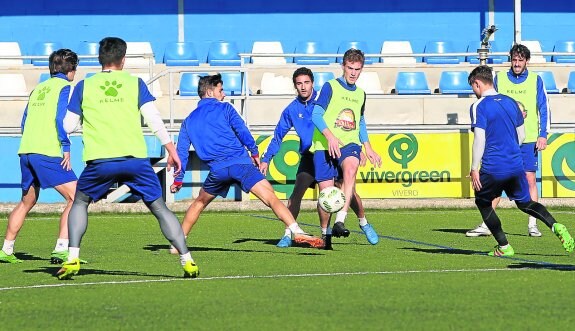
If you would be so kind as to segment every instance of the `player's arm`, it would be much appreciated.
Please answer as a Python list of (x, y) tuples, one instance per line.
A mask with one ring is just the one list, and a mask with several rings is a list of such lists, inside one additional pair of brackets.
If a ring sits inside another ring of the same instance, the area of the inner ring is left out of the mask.
[(536, 143), (536, 147), (538, 151), (544, 150), (547, 146), (547, 138), (551, 123), (549, 107), (549, 103), (544, 85), (542, 78), (538, 76), (537, 79), (537, 108), (539, 115), (539, 133), (538, 138)]
[(474, 190), (479, 191), (481, 188), (481, 183), (479, 177), (479, 169), (482, 157), (484, 153), (485, 147), (485, 130), (476, 126), (473, 130), (474, 135), (474, 139), (472, 147), (472, 161), (470, 175), (472, 183)]
[(187, 123), (188, 122), (184, 121), (181, 126), (178, 136), (178, 141), (176, 147), (176, 153), (181, 161), (181, 171), (175, 176), (173, 184), (170, 186), (170, 190), (173, 194), (179, 191), (183, 185), (183, 179), (187, 165), (189, 157), (189, 151), (191, 144), (187, 128)]
[(251, 133), (247, 127), (244, 120), (239, 115), (235, 109), (230, 104), (226, 104), (226, 110), (228, 114), (229, 123), (231, 127), (240, 141), (248, 150), (255, 165), (259, 167), (259, 151), (256, 143)]
[(70, 158), (70, 141), (67, 133), (64, 127), (64, 120), (67, 110), (68, 102), (71, 90), (71, 86), (65, 86), (61, 91), (59, 97), (57, 105), (56, 116), (55, 121), (57, 133), (58, 138), (62, 148), (63, 155), (63, 159), (61, 163), (63, 169), (69, 170), (71, 169)]
[(276, 155), (280, 148), (283, 139), (289, 130), (292, 128), (293, 124), (290, 118), (289, 114), (289, 110), (287, 107), (282, 113), (279, 121), (274, 131), (274, 135), (268, 146), (268, 147), (262, 158), (260, 163), (259, 168), (262, 174), (266, 175), (269, 164), (274, 155)]
[(63, 127), (65, 132), (69, 134), (77, 131), (80, 129), (82, 120), (82, 108), (81, 108), (83, 92), (84, 82), (82, 79), (75, 87), (71, 97), (68, 103), (67, 110), (63, 120)]
[(25, 125), (27, 117), (28, 107), (28, 105), (26, 105), (22, 118), (21, 123), (21, 134), (25, 133), (24, 132)]
[(517, 112), (516, 113), (516, 130), (518, 138), (518, 142), (520, 146), (523, 142), (526, 136), (524, 122), (524, 117), (522, 109), (520, 109), (519, 105), (515, 102), (513, 102), (513, 104), (516, 108)]

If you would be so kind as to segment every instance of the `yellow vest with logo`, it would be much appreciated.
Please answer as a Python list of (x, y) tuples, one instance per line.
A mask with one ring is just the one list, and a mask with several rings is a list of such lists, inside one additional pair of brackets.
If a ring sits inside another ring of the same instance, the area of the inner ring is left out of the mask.
[(524, 121), (525, 131), (526, 136), (524, 142), (525, 143), (529, 143), (536, 142), (539, 135), (539, 119), (537, 105), (537, 74), (532, 72), (528, 72), (527, 80), (519, 84), (514, 83), (509, 80), (507, 73), (502, 71), (497, 74), (497, 88), (499, 93), (506, 95), (521, 103), (528, 114)]

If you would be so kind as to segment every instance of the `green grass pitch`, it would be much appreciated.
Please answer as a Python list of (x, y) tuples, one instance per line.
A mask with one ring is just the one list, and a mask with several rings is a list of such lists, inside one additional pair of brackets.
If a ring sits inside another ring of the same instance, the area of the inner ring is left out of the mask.
[[(24, 264), (0, 264), (0, 329), (12, 330), (302, 330), (568, 330), (574, 326), (575, 260), (563, 250), (558, 239), (541, 223), (542, 238), (527, 237), (527, 216), (516, 209), (500, 209), (498, 213), (516, 254), (514, 258), (494, 258), (484, 255), (496, 244), (492, 237), (466, 238), (464, 232), (480, 223), (479, 211), (472, 209), (396, 209), (392, 210), (368, 210), (367, 217), (381, 236), (379, 245), (371, 246), (359, 231), (356, 218), (349, 214), (346, 224), (353, 233), (347, 238), (334, 238), (334, 251), (297, 247), (279, 249), (274, 246), (283, 233), (283, 224), (274, 220), (272, 212), (205, 212), (187, 240), (201, 273), (198, 279), (184, 280), (178, 257), (168, 254), (168, 246), (151, 214), (90, 214), (87, 232), (82, 242), (81, 257), (89, 261), (72, 281), (59, 281), (53, 275), (59, 267), (49, 264), (49, 255), (55, 243), (58, 215), (30, 215), (16, 243), (15, 252)], [(575, 214), (569, 209), (554, 208), (550, 212), (575, 235)], [(317, 216), (313, 211), (303, 211), (298, 220), (305, 230), (318, 235)], [(5, 214), (0, 220), (0, 228), (4, 229), (7, 223)]]

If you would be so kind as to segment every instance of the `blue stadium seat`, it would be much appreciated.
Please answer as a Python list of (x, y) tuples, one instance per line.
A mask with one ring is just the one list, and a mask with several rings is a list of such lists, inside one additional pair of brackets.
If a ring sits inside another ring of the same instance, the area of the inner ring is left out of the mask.
[[(363, 41), (342, 41), (339, 45), (338, 49), (337, 54), (343, 54), (348, 50), (352, 48), (361, 50), (364, 54), (369, 54), (370, 52), (367, 42)], [(365, 58), (365, 64), (371, 64), (374, 62), (373, 58)], [(343, 59), (343, 57), (339, 57), (336, 59), (337, 63), (342, 63)]]
[(171, 42), (166, 45), (163, 61), (167, 66), (199, 66), (199, 62), (194, 44), (191, 42)]
[(439, 81), (439, 93), (444, 94), (472, 94), (473, 92), (472, 88), (468, 83), (468, 72), (464, 71), (442, 71)]
[(226, 95), (235, 96), (242, 94), (242, 72), (223, 72), (221, 73), (223, 84), (223, 89)]
[(220, 41), (216, 41), (211, 43), (209, 49), (207, 58), (208, 62), (211, 66), (241, 66), (241, 61), (237, 45), (235, 42)]
[(325, 83), (330, 80), (335, 78), (335, 76), (333, 72), (315, 72), (314, 75), (314, 89), (319, 92), (324, 84)]
[[(487, 64), (500, 64), (504, 62), (509, 62), (508, 56), (498, 55), (497, 56), (489, 55), (489, 57), (487, 60)], [(476, 53), (477, 49), (481, 47), (481, 41), (479, 41), (474, 43), (470, 43), (467, 48), (467, 52), (471, 52)], [(495, 52), (505, 52), (509, 50), (500, 49), (495, 41), (490, 41), (490, 53)], [(471, 64), (480, 64), (476, 54), (472, 56), (467, 56), (465, 60)]]
[[(324, 54), (328, 53), (321, 42), (313, 41), (304, 41), (302, 42), (298, 42), (296, 46), (295, 53), (302, 54)], [(329, 58), (325, 57), (295, 57), (294, 62), (299, 65), (327, 65), (331, 62)]]
[(84, 79), (88, 78), (96, 74), (96, 72), (88, 72), (87, 74), (86, 72)]
[(206, 73), (201, 73), (193, 72), (195, 73), (187, 72), (183, 72), (180, 77), (179, 92), (179, 96), (198, 96), (198, 84), (200, 77), (209, 75)]
[(48, 66), (49, 62), (48, 57), (51, 53), (57, 50), (62, 48), (62, 44), (59, 42), (42, 42), (34, 44), (33, 53), (30, 55), (36, 56), (36, 55), (40, 56), (44, 56), (44, 58), (32, 59), (32, 64), (35, 66)]
[(555, 94), (560, 93), (560, 90), (557, 88), (555, 79), (552, 71), (533, 71), (536, 73), (542, 78), (546, 92), (549, 94)]
[(83, 42), (78, 45), (76, 52), (79, 56), (87, 56), (85, 55), (95, 56), (92, 58), (79, 58), (79, 66), (101, 66), (98, 59), (99, 49), (99, 42)]
[(568, 78), (567, 88), (567, 92), (570, 93), (575, 93), (575, 71), (571, 71)]
[[(440, 54), (445, 53), (455, 53), (455, 50), (451, 42), (445, 41), (430, 41), (425, 44), (424, 52), (429, 54), (438, 53)], [(461, 62), (457, 56), (442, 56), (440, 57), (424, 57), (424, 62), (431, 64), (457, 64)]]
[(45, 81), (50, 78), (51, 78), (51, 77), (50, 73), (45, 72), (40, 74), (38, 83), (44, 82)]
[(423, 72), (398, 72), (397, 75), (395, 85), (395, 93), (400, 94), (431, 94), (431, 90), (429, 89), (425, 73)]
[[(554, 46), (553, 52), (568, 52), (575, 53), (575, 41), (557, 41)], [(575, 55), (555, 55), (552, 57), (552, 61), (558, 63), (575, 63)]]

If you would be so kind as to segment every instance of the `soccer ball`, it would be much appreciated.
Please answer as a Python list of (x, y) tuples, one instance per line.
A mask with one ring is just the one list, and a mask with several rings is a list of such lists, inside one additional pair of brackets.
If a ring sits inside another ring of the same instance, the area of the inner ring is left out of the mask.
[(327, 187), (322, 190), (319, 194), (318, 203), (321, 208), (328, 213), (335, 213), (341, 210), (345, 203), (345, 196), (342, 190), (334, 186), (330, 186), (332, 187)]

